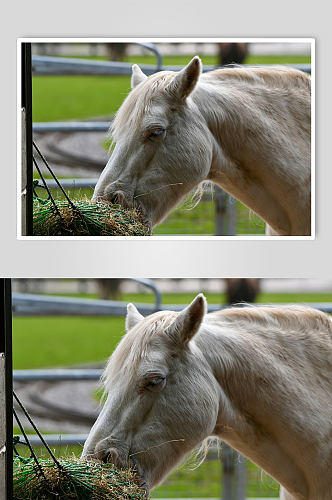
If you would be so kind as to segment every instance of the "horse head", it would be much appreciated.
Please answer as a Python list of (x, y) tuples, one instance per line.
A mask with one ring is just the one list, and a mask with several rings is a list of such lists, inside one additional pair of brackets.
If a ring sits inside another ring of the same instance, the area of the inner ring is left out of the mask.
[(157, 485), (177, 463), (181, 461), (194, 447), (211, 434), (215, 426), (219, 408), (218, 385), (208, 364), (195, 344), (194, 338), (200, 327), (206, 311), (206, 300), (200, 293), (191, 304), (180, 313), (165, 311), (155, 313), (145, 319), (130, 303), (126, 320), (127, 332), (112, 355), (106, 368), (103, 379), (108, 396), (100, 414), (91, 430), (83, 450), (83, 458), (110, 461), (120, 467), (136, 466), (148, 489)]
[(201, 60), (196, 55), (186, 67), (179, 72), (163, 71), (147, 77), (137, 65), (133, 65), (131, 82), (132, 90), (118, 111), (111, 128), (111, 132), (115, 145), (111, 156), (96, 185), (93, 198), (109, 202), (117, 202), (125, 206), (139, 206), (147, 222), (152, 227), (161, 221), (167, 214), (182, 198), (207, 177), (210, 168), (212, 156), (212, 138), (208, 128), (191, 97), (201, 74)]

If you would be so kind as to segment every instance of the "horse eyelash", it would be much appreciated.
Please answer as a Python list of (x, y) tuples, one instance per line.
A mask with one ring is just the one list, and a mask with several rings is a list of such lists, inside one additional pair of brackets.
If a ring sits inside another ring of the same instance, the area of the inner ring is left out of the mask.
[(166, 380), (166, 375), (165, 377), (161, 375), (160, 376), (156, 375), (155, 378), (156, 379), (160, 379), (160, 382), (156, 383), (158, 384), (153, 384), (153, 379), (149, 380), (146, 379), (148, 379), (148, 375), (147, 377), (142, 379), (142, 380), (139, 384), (138, 389), (138, 393), (141, 394), (147, 389), (148, 389), (149, 385), (151, 384), (152, 387), (157, 385), (165, 380)]
[(149, 381), (146, 385), (147, 386), (151, 384), (152, 386), (157, 385), (163, 382), (166, 378), (167, 377), (161, 376), (160, 377), (156, 377), (156, 378)]
[(162, 128), (154, 130), (153, 129), (150, 133), (150, 136), (159, 136), (165, 133), (166, 131), (166, 129)]
[(147, 130), (146, 131), (144, 141), (145, 142), (150, 139), (157, 138), (162, 136), (166, 134), (167, 129), (163, 127), (153, 127)]

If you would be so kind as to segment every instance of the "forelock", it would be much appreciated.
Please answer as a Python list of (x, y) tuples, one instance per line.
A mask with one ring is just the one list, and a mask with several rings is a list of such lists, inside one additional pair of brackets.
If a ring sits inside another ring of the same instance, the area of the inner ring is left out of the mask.
[(156, 339), (158, 336), (162, 339), (165, 330), (174, 320), (178, 313), (169, 311), (160, 311), (149, 316), (140, 322), (124, 336), (111, 356), (108, 362), (102, 377), (102, 382), (107, 393), (111, 387), (112, 382), (119, 377), (123, 376), (130, 381), (135, 377), (138, 368), (143, 358), (148, 357), (148, 352), (152, 339)]
[(137, 130), (145, 114), (149, 113), (152, 103), (156, 101), (166, 89), (171, 80), (173, 79), (176, 73), (169, 71), (163, 71), (152, 75), (145, 80), (131, 91), (119, 109), (113, 121), (110, 131), (113, 140), (116, 141), (123, 131), (130, 128), (132, 130)]

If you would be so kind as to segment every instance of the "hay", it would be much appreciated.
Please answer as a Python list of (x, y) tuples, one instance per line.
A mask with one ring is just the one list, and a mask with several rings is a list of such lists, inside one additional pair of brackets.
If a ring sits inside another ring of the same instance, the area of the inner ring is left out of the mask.
[(43, 200), (35, 197), (33, 205), (33, 234), (36, 236), (92, 236), (145, 236), (149, 234), (149, 230), (143, 222), (141, 213), (136, 209), (126, 209), (118, 205), (86, 200), (73, 202), (77, 209), (74, 209), (69, 202), (56, 200), (57, 210), (54, 206), (51, 200)]
[(64, 468), (60, 469), (53, 460), (42, 459), (38, 460), (43, 471), (45, 479), (41, 474), (33, 459), (25, 459), (15, 456), (13, 482), (14, 500), (52, 500), (56, 499), (97, 500), (113, 499), (130, 500), (141, 500), (145, 499), (145, 493), (138, 485), (138, 479), (135, 473), (131, 470), (124, 471), (116, 469), (114, 465), (97, 462), (88, 462), (73, 458), (72, 460), (61, 459), (60, 464)]

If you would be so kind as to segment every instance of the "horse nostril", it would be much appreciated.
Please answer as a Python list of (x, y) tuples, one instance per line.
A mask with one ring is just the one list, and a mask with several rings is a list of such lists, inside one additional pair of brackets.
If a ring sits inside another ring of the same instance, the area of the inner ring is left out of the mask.
[(103, 463), (107, 463), (112, 462), (111, 458), (111, 454), (109, 453), (108, 453), (102, 457), (101, 460)]
[(117, 451), (112, 449), (106, 453), (105, 453), (101, 459), (102, 462), (107, 463), (111, 463), (120, 469), (122, 468), (126, 468), (126, 463), (122, 460)]
[(123, 192), (119, 191), (113, 193), (110, 199), (111, 203), (122, 205), (126, 204), (125, 203), (125, 197)]
[(115, 465), (117, 465), (118, 459), (117, 461), (118, 455), (113, 451), (111, 451), (109, 452), (103, 456), (102, 461), (105, 463), (111, 463)]

